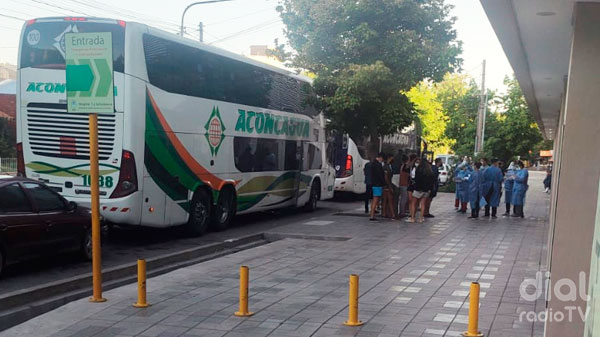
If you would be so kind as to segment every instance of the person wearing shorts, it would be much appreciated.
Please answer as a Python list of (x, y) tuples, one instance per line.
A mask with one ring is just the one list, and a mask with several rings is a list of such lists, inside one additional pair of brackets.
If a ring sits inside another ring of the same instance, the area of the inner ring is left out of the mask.
[(415, 174), (415, 182), (414, 191), (412, 192), (411, 213), (411, 217), (406, 221), (413, 223), (416, 221), (416, 214), (417, 204), (420, 204), (420, 208), (421, 210), (418, 222), (424, 222), (424, 217), (425, 203), (431, 192), (433, 183), (434, 176), (430, 165), (428, 161), (424, 159), (418, 158), (415, 162), (416, 171)]
[(383, 168), (383, 153), (379, 153), (376, 158), (376, 160), (371, 163), (371, 179), (373, 196), (371, 205), (370, 214), (370, 221), (376, 221), (375, 214), (377, 206), (383, 194), (383, 188), (385, 184), (385, 176)]

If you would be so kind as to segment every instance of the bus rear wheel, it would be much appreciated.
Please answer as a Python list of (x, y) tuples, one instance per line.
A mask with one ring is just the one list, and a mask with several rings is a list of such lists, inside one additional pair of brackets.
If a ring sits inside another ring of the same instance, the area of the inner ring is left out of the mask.
[(226, 187), (221, 190), (213, 215), (212, 229), (216, 231), (221, 231), (227, 229), (231, 224), (235, 215), (237, 206), (235, 193), (231, 187)]
[(189, 219), (187, 225), (187, 231), (193, 236), (199, 236), (203, 234), (207, 231), (210, 220), (210, 197), (207, 191), (203, 189), (198, 189), (194, 194), (190, 206)]

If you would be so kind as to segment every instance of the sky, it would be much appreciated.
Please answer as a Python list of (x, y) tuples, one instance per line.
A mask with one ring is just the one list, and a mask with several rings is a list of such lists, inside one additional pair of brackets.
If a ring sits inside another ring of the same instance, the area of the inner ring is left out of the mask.
[[(97, 16), (141, 22), (172, 32), (178, 32), (183, 9), (193, 0), (173, 0), (163, 1), (137, 0), (0, 0), (0, 63), (5, 62), (16, 64), (20, 31), (25, 19), (49, 16)], [(276, 38), (282, 43), (286, 41), (283, 31), (284, 27), (275, 9), (278, 0), (234, 0), (229, 2), (206, 4), (192, 7), (185, 16), (186, 36), (197, 39), (199, 21), (204, 23), (204, 41), (235, 53), (249, 55), (249, 45), (273, 45)], [(455, 26), (459, 38), (463, 43), (463, 72), (467, 73), (481, 83), (482, 60), (486, 58), (486, 87), (504, 92), (503, 79), (505, 75), (512, 75), (512, 70), (489, 22), (478, 0), (446, 0), (455, 7), (451, 15), (458, 17)]]

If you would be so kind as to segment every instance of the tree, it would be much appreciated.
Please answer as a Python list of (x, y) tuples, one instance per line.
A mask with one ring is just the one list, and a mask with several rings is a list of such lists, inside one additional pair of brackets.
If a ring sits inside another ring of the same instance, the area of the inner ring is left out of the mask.
[(0, 157), (16, 157), (16, 149), (15, 147), (16, 139), (14, 121), (12, 124), (8, 119), (0, 118)]
[(480, 103), (480, 91), (477, 87), (476, 83), (466, 75), (462, 74), (449, 74), (444, 77), (444, 80), (436, 85), (435, 91), (445, 113), (448, 117), (448, 122), (445, 129), (445, 136), (454, 141), (451, 147), (454, 153), (459, 156), (472, 156), (474, 151), (478, 108)]
[(504, 83), (507, 85), (507, 92), (498, 98), (503, 110), (490, 114), (486, 128), (486, 138), (485, 145), (486, 151), (491, 153), (494, 156), (507, 161), (511, 160), (518, 156), (523, 159), (531, 160), (537, 157), (539, 153), (534, 152), (539, 143), (543, 141), (541, 133), (530, 112), (517, 80), (514, 78), (505, 77)]
[(275, 37), (274, 42), (275, 47), (271, 49), (269, 47), (266, 52), (267, 56), (271, 56), (273, 57), (280, 62), (285, 62), (291, 55), (291, 53), (286, 51), (285, 46), (284, 44), (279, 44), (279, 40)]
[(446, 129), (449, 119), (448, 115), (444, 109), (443, 105), (438, 96), (437, 84), (431, 83), (427, 81), (422, 81), (416, 86), (410, 89), (407, 94), (408, 97), (415, 107), (422, 129), (421, 135), (428, 145), (428, 149), (436, 154), (443, 154), (450, 153), (451, 147), (456, 143), (456, 139), (450, 139), (446, 134)]
[(409, 125), (413, 117), (412, 105), (403, 93), (426, 77), (438, 81), (445, 73), (458, 67), (462, 61), (457, 57), (461, 51), (460, 43), (456, 41), (456, 33), (452, 26), (456, 19), (449, 17), (450, 6), (445, 4), (443, 0), (398, 1), (394, 0), (280, 0), (279, 12), (286, 27), (285, 34), (296, 53), (292, 64), (317, 74), (315, 88), (322, 107), (331, 121), (330, 126), (353, 137), (370, 136), (373, 140)]

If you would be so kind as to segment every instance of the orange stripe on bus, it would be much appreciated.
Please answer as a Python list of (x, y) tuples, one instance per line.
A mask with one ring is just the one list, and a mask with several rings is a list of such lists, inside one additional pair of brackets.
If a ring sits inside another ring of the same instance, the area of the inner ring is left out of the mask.
[(195, 174), (203, 181), (210, 185), (211, 188), (220, 190), (224, 184), (224, 181), (211, 173), (199, 164), (185, 148), (170, 127), (168, 123), (162, 114), (151, 94), (149, 89), (146, 89), (152, 105), (161, 125), (165, 131), (167, 136), (175, 148), (177, 152), (191, 170)]

